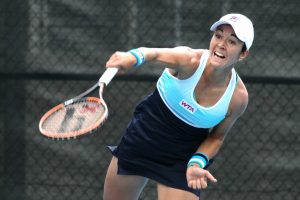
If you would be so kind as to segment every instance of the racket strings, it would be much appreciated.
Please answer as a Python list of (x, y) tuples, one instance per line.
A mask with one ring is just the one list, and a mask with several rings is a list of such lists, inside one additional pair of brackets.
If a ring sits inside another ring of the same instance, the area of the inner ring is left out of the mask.
[(65, 134), (72, 132), (79, 132), (90, 127), (99, 122), (104, 116), (106, 111), (105, 107), (97, 102), (89, 101), (81, 101), (69, 105), (60, 109), (47, 118), (43, 123), (42, 128), (48, 132), (52, 133)]

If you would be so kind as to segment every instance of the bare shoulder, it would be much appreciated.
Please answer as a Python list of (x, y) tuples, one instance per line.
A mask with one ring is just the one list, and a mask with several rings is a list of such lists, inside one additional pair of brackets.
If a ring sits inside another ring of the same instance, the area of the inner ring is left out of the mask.
[(192, 74), (196, 71), (199, 66), (200, 62), (200, 60), (205, 50), (203, 49), (192, 49), (190, 50), (192, 55), (191, 62), (191, 67), (192, 65), (191, 72)]
[(189, 56), (190, 54), (191, 59), (195, 59), (195, 60), (199, 61), (204, 51), (204, 49), (194, 49), (189, 47), (181, 46), (183, 47), (178, 47), (176, 48), (183, 49), (188, 52)]
[(245, 111), (248, 105), (249, 99), (249, 97), (247, 89), (245, 85), (242, 80), (242, 79), (239, 78), (238, 81), (236, 88), (234, 92), (230, 106), (231, 113), (238, 117), (242, 115)]
[(189, 47), (184, 46), (180, 46), (173, 49), (181, 53), (179, 54), (183, 56), (178, 57), (177, 63), (179, 64), (179, 68), (178, 72), (181, 72), (183, 77), (188, 77), (196, 70), (199, 65), (201, 56), (203, 55), (204, 49), (194, 49)]

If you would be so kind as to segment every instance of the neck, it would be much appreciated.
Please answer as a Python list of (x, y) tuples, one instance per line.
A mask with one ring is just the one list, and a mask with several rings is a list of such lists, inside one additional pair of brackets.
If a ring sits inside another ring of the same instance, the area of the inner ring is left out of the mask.
[(222, 85), (227, 84), (230, 79), (232, 71), (232, 70), (234, 66), (228, 67), (219, 67), (213, 66), (209, 63), (208, 63), (204, 70), (203, 74), (205, 78), (205, 80), (212, 84), (218, 85)]

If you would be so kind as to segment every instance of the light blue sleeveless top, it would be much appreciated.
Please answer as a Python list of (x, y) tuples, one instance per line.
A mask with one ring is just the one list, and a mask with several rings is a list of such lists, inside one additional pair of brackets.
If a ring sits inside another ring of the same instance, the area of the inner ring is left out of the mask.
[(165, 104), (170, 110), (173, 114), (183, 121), (190, 125), (194, 127), (201, 128), (211, 128), (215, 126), (222, 121), (225, 117), (234, 91), (237, 83), (237, 74), (233, 68), (232, 71), (231, 79), (226, 90), (222, 96), (215, 105), (209, 107), (205, 107), (198, 104), (194, 97), (195, 88), (197, 84), (201, 77), (205, 67), (209, 56), (209, 51), (205, 49), (200, 59), (200, 63), (197, 69), (193, 75), (187, 79), (181, 80), (175, 77), (170, 73), (168, 68), (166, 68), (158, 80), (157, 84), (157, 88), (161, 97)]

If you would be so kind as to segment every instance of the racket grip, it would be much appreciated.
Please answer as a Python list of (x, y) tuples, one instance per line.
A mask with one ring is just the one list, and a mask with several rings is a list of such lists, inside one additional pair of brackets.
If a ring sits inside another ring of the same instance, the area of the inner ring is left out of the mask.
[(105, 85), (108, 85), (113, 78), (116, 74), (118, 72), (119, 68), (107, 68), (105, 72), (102, 75), (99, 80), (99, 86), (100, 84), (101, 83), (105, 83)]

